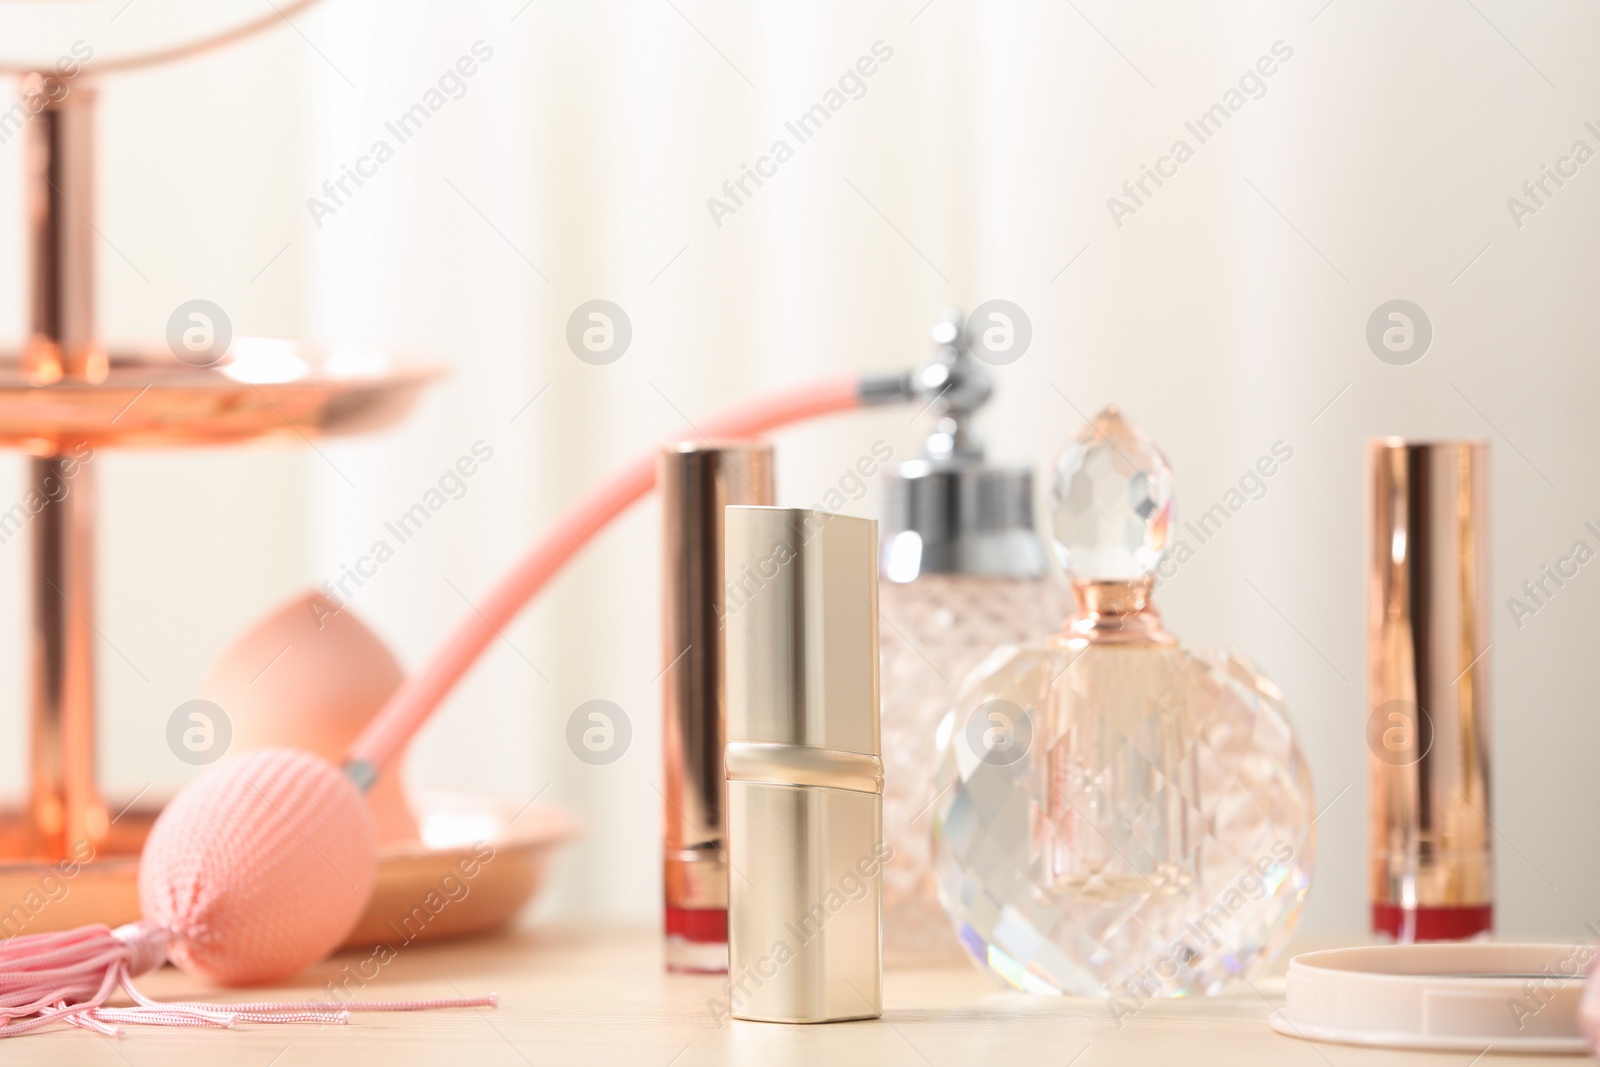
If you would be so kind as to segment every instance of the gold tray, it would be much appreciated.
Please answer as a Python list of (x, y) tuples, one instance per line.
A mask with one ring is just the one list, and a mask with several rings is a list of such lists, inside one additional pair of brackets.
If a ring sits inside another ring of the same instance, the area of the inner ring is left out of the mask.
[(66, 378), (43, 385), (32, 378), (16, 355), (0, 355), (0, 447), (22, 447), (38, 455), (53, 451), (60, 442), (162, 447), (227, 443), (279, 435), (293, 439), (376, 430), (394, 424), (410, 410), (424, 386), (445, 373), (442, 366), (399, 359), (370, 348), (351, 346), (324, 348), (279, 339), (235, 337), (226, 356), (212, 366), (194, 367), (163, 351), (110, 353), (103, 376), (94, 381)]
[(429, 940), (487, 931), (507, 925), (538, 892), (557, 847), (579, 835), (579, 822), (559, 809), (519, 801), (457, 793), (418, 791), (408, 798), (418, 821), (422, 842), (383, 848), (373, 898), (345, 945), (366, 948), (385, 941), (398, 948), (401, 941)]
[[(380, 941), (393, 945), (490, 931), (509, 923), (538, 892), (557, 847), (580, 833), (578, 821), (557, 809), (513, 800), (449, 792), (419, 791), (409, 798), (422, 832), (422, 842), (387, 846), (381, 850), (374, 896), (344, 946), (370, 949)], [(86, 863), (15, 860), (0, 863), (0, 941), (21, 934), (59, 931), (93, 922), (116, 926), (140, 918), (137, 885), (138, 854), (158, 810), (134, 806), (118, 817), (99, 853)], [(29, 824), (23, 811), (12, 809), (0, 812), (0, 854), (14, 856), (26, 845)]]

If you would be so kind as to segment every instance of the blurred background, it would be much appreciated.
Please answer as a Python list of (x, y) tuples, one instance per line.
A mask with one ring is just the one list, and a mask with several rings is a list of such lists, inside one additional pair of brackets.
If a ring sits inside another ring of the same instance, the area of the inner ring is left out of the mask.
[[(749, 393), (831, 372), (901, 369), (927, 356), (927, 331), (942, 307), (1011, 300), (1031, 321), (1032, 344), (998, 379), (984, 429), (995, 457), (1045, 465), (1088, 414), (1114, 401), (1163, 446), (1177, 474), (1179, 521), (1210, 508), (1280, 441), (1293, 457), (1157, 594), (1170, 629), (1188, 642), (1243, 649), (1283, 688), (1326, 807), (1305, 929), (1364, 931), (1366, 811), (1363, 442), (1376, 434), (1488, 438), (1493, 452), (1494, 801), (1500, 934), (1578, 939), (1600, 915), (1595, 624), (1600, 617), (1600, 565), (1582, 569), (1531, 615), (1507, 603), (1580, 540), (1600, 549), (1600, 478), (1596, 474), (1600, 250), (1600, 72), (1591, 61), (1600, 8), (1574, 2), (1317, 0), (1221, 4), (893, 2), (753, 5), (684, 0), (497, 0), (436, 5), (327, 0), (253, 40), (208, 57), (108, 78), (101, 88), (98, 270), (104, 335), (159, 346), (174, 307), (196, 298), (224, 307), (237, 333), (374, 344), (447, 361), (453, 372), (396, 431), (306, 446), (100, 455), (101, 772), (117, 793), (169, 792), (196, 772), (167, 749), (165, 723), (234, 634), (285, 599), (338, 577), (479, 441), (493, 458), (348, 601), (413, 669), (563, 505), (643, 447)], [(540, 798), (579, 813), (590, 830), (560, 861), (544, 914), (655, 921), (659, 907), (658, 511), (646, 502), (602, 536), (510, 630), (411, 749), (407, 781)], [(80, 41), (104, 56), (269, 12), (272, 4), (140, 0), (0, 5), (6, 55), (66, 55)], [(779, 502), (811, 506), (878, 439), (911, 459), (929, 427), (897, 407), (846, 416), (779, 436)], [(24, 536), (0, 544), (0, 781), (14, 792), (23, 782)], [(15, 348), (25, 330), (20, 137), (0, 142), (0, 343)], [(591, 698), (621, 705), (634, 728), (630, 751), (605, 767), (579, 762), (563, 741), (567, 715)], [(621, 359), (598, 367), (574, 357), (565, 333), (575, 308), (598, 298), (623, 308), (633, 335)], [(1368, 319), (1390, 300), (1412, 301), (1431, 326), (1431, 342), (1396, 365), (1368, 344)], [(833, 89), (845, 103), (804, 143), (786, 128)], [(735, 201), (726, 190), (782, 140), (793, 152)], [(444, 101), (402, 141), (386, 127), (433, 93)], [(22, 460), (0, 457), (0, 506), (24, 493)], [(372, 173), (335, 200), (326, 187), (356, 168)], [(872, 76), (840, 83), (863, 55), (877, 58)], [(877, 487), (845, 510), (875, 516)], [(1190, 130), (1219, 101), (1229, 117)], [(469, 55), (474, 74), (446, 78)]]

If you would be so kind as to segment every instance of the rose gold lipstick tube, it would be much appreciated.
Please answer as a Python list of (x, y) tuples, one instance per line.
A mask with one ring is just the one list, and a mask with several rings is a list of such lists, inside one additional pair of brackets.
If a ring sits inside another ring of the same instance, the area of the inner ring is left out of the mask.
[(766, 1022), (806, 1023), (877, 1017), (881, 1014), (881, 867), (891, 854), (883, 842), (877, 623), (876, 522), (799, 509), (732, 507), (726, 515), (727, 820), (729, 867), (729, 1015)]
[(671, 971), (720, 972), (727, 968), (727, 875), (723, 846), (723, 754), (725, 710), (722, 649), (724, 509), (729, 504), (771, 504), (774, 498), (772, 446), (758, 443), (682, 443), (662, 449), (658, 478), (663, 514), (663, 630), (664, 872), (666, 964)]
[(1462, 939), (1490, 932), (1493, 921), (1493, 875), (1489, 813), (1490, 610), (1488, 522), (1488, 445), (1480, 441), (1417, 442), (1388, 438), (1369, 443), (1370, 524), (1369, 567), (1369, 697), (1367, 716), (1370, 777), (1370, 882), (1374, 931), (1404, 942)]

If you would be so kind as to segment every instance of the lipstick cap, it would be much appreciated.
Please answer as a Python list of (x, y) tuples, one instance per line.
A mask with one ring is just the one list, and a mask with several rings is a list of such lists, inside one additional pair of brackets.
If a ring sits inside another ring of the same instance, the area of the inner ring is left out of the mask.
[(730, 1013), (735, 1017), (779, 1022), (820, 1022), (881, 1015), (881, 867), (890, 854), (882, 839), (882, 777), (878, 709), (876, 522), (798, 509), (731, 507), (726, 512), (725, 646), (728, 711), (726, 756), (729, 864)]
[(1370, 881), (1374, 929), (1403, 941), (1454, 940), (1492, 929), (1493, 878), (1490, 813), (1490, 615), (1488, 489), (1488, 445), (1480, 441), (1418, 442), (1388, 438), (1369, 442), (1369, 695), (1366, 730), (1369, 753)]
[(723, 849), (723, 760), (725, 701), (722, 655), (723, 569), (723, 513), (728, 504), (770, 504), (773, 499), (773, 450), (767, 443), (679, 443), (662, 448), (658, 468), (663, 528), (663, 621), (664, 883), (669, 970), (722, 971), (726, 966), (727, 875)]

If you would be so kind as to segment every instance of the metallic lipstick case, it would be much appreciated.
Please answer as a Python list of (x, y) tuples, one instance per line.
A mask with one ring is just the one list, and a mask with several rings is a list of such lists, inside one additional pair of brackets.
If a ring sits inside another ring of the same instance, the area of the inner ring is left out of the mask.
[(1403, 942), (1461, 939), (1487, 933), (1493, 926), (1493, 875), (1489, 794), (1491, 593), (1489, 581), (1488, 444), (1455, 440), (1426, 443), (1388, 438), (1369, 442), (1369, 695), (1367, 737), (1369, 751), (1370, 883), (1373, 929)]
[(723, 972), (727, 965), (727, 874), (723, 849), (723, 758), (725, 709), (722, 650), (723, 579), (723, 512), (728, 504), (769, 504), (774, 500), (772, 446), (758, 443), (680, 444), (663, 447), (658, 466), (663, 528), (663, 620), (664, 884), (667, 969), (682, 972)]
[(749, 1020), (806, 1024), (881, 1016), (881, 867), (892, 856), (882, 837), (882, 763), (880, 755), (875, 521), (799, 509), (729, 507), (725, 517), (726, 563), (725, 637), (727, 701), (726, 793), (729, 860), (729, 980), (731, 1016)]

